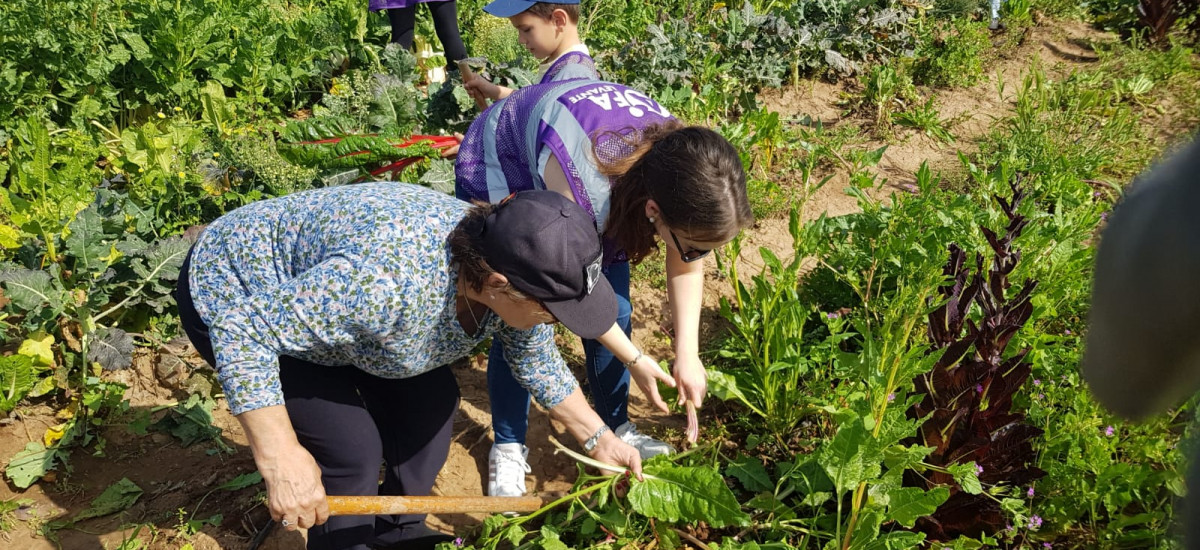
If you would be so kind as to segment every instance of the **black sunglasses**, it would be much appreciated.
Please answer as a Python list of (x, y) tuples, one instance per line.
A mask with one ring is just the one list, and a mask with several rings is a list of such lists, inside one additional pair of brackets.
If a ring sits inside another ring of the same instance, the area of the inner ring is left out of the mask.
[(680, 253), (682, 260), (686, 263), (690, 263), (701, 259), (708, 255), (712, 250), (708, 250), (692, 249), (685, 251), (673, 230), (668, 230), (676, 246)]

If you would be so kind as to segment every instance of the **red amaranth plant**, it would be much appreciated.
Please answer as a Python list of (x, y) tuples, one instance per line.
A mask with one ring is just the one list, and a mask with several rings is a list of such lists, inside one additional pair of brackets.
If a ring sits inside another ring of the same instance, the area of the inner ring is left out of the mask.
[[(1139, 0), (1137, 7), (1138, 20), (1149, 32), (1148, 36), (1153, 43), (1160, 44), (1165, 44), (1169, 33), (1181, 17), (1190, 13), (1196, 13), (1200, 6), (1200, 0)], [(1200, 17), (1192, 21), (1191, 31), (1196, 32), (1200, 23)]]
[[(942, 468), (974, 461), (979, 468), (978, 479), (988, 485), (1022, 486), (1046, 474), (1032, 465), (1036, 457), (1031, 443), (1043, 431), (1024, 422), (1025, 413), (1012, 410), (1012, 397), (1029, 376), (1031, 367), (1025, 360), (1028, 347), (1006, 357), (1005, 352), (1013, 336), (1029, 319), (1033, 310), (1030, 297), (1038, 282), (1028, 279), (1015, 296), (1005, 297), (1012, 284), (1008, 279), (1022, 255), (1012, 244), (1029, 221), (1015, 211), (1025, 196), (1017, 181), (1011, 184), (1012, 202), (995, 197), (1009, 220), (1003, 236), (981, 227), (995, 255), (985, 279), (983, 255), (977, 255), (974, 272), (967, 264), (967, 255), (957, 244), (950, 244), (950, 259), (944, 270), (951, 283), (939, 288), (947, 302), (930, 313), (928, 333), (935, 348), (946, 350), (931, 371), (915, 379), (916, 391), (925, 397), (910, 412), (917, 418), (930, 417), (921, 427), (917, 442), (934, 448), (925, 461)], [(931, 470), (920, 476), (910, 473), (905, 484), (926, 487), (949, 486), (952, 495), (931, 515), (917, 520), (916, 529), (926, 533), (931, 540), (950, 540), (960, 535), (977, 536), (999, 532), (1007, 521), (994, 497), (962, 491), (951, 474)], [(978, 321), (972, 314), (973, 304), (978, 306)]]

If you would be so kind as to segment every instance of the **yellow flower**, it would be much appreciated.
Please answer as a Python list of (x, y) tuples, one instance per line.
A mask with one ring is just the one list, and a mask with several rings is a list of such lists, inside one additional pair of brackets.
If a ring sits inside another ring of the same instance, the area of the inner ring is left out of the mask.
[(215, 152), (211, 155), (215, 158), (219, 158), (220, 157), (220, 153), (219, 152)]
[(186, 179), (186, 173), (182, 171), (181, 170), (178, 174), (178, 177), (181, 179)]
[(173, 109), (177, 112), (182, 112), (183, 110), (181, 107), (177, 106)]
[(144, 173), (144, 168), (140, 168), (139, 166), (138, 173)]
[(161, 119), (167, 118), (166, 117), (166, 116), (163, 112), (159, 111), (158, 113), (157, 111), (157, 117)]

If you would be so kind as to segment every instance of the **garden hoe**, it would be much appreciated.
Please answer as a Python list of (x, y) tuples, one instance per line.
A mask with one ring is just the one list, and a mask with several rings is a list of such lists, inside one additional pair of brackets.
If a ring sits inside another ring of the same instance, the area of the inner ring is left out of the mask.
[(513, 497), (459, 496), (327, 496), (330, 515), (374, 515), (473, 513), (531, 512), (539, 509), (546, 504), (542, 498), (531, 496)]

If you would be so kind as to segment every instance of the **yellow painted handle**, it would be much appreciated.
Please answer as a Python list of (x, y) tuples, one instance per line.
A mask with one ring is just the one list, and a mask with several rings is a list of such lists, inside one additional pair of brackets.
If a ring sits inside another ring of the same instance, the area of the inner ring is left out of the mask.
[(416, 514), (477, 513), (528, 512), (537, 510), (544, 506), (543, 499), (533, 496), (513, 497), (451, 496), (328, 496), (327, 500), (331, 515), (371, 515)]

